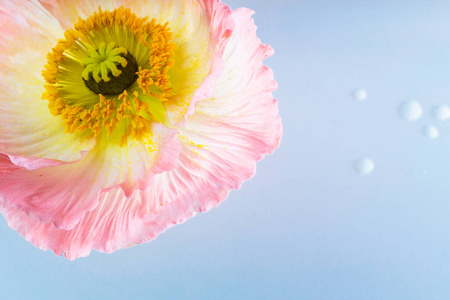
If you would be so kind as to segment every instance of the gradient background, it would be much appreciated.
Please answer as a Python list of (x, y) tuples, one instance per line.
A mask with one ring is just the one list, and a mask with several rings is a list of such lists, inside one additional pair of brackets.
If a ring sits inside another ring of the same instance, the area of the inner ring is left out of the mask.
[[(284, 137), (279, 150), (259, 163), (256, 176), (220, 206), (169, 230), (152, 242), (108, 255), (94, 252), (88, 257), (73, 262), (33, 247), (8, 227), (4, 219), (0, 218), (0, 299), (11, 299), (450, 299), (450, 183), (450, 122), (439, 122), (430, 117), (430, 109), (436, 105), (450, 102), (450, 1), (349, 1), (225, 0), (233, 8), (244, 6), (255, 9), (259, 38), (275, 47), (276, 55), (265, 62), (274, 69), (280, 87), (276, 93), (284, 126)], [(424, 106), (424, 115), (418, 122), (408, 123), (397, 117), (398, 103), (409, 99), (417, 99)], [(358, 157), (371, 157), (375, 164), (375, 171), (367, 176), (357, 175), (351, 167)], [(436, 125), (442, 135), (436, 140), (429, 140), (419, 132), (427, 124)], [(351, 97), (352, 89), (363, 87), (368, 93), (367, 101), (359, 102)]]

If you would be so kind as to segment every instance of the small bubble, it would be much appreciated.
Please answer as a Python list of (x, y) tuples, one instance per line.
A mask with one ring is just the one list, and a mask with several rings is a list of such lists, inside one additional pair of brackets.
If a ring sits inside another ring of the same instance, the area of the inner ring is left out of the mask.
[(362, 175), (366, 175), (370, 174), (374, 170), (375, 166), (372, 160), (368, 158), (360, 158), (362, 159), (358, 159), (354, 164), (354, 169), (358, 174)]
[(446, 105), (440, 105), (435, 107), (434, 107), (431, 112), (433, 117), (438, 120), (443, 121), (450, 119), (450, 108)]
[(419, 102), (417, 101), (407, 101), (400, 103), (400, 104), (398, 108), (398, 113), (401, 118), (411, 122), (414, 121), (418, 120), (422, 115), (423, 114), (423, 110)]
[(360, 88), (353, 91), (352, 94), (353, 98), (358, 101), (364, 101), (367, 97), (367, 93), (365, 89)]
[(431, 125), (427, 125), (422, 128), (422, 134), (430, 139), (435, 139), (439, 137), (439, 131), (436, 127)]

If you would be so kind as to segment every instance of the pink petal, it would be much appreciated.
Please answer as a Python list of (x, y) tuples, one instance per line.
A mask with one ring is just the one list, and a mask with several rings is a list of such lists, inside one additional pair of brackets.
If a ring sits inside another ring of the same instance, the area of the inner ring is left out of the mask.
[(0, 155), (0, 168), (2, 179), (0, 182), (0, 195), (4, 204), (23, 211), (32, 217), (45, 223), (53, 222), (57, 227), (69, 228), (73, 227), (81, 218), (85, 211), (94, 209), (97, 204), (97, 196), (100, 191), (98, 182), (91, 181), (95, 174), (95, 170), (88, 168), (96, 161), (91, 157), (87, 157), (82, 161), (72, 164), (67, 164), (55, 167), (45, 167), (35, 170), (29, 170), (14, 165), (6, 155)]
[[(121, 189), (116, 189), (100, 194), (98, 206), (92, 211), (85, 214), (80, 222), (73, 228), (69, 230), (59, 229), (50, 223), (43, 223), (29, 216), (21, 210), (5, 205), (0, 200), (0, 210), (11, 228), (15, 230), (35, 246), (45, 250), (53, 250), (56, 255), (64, 255), (69, 259), (73, 259), (89, 255), (92, 249), (109, 253), (116, 250), (152, 240), (161, 232), (192, 215), (193, 211), (186, 211), (186, 215), (181, 215), (174, 210), (172, 214), (168, 211), (157, 218), (146, 210), (148, 206), (141, 203), (152, 203), (153, 211), (158, 204), (147, 197), (144, 192), (139, 191), (131, 198), (126, 198)], [(182, 207), (171, 206), (178, 210)]]
[[(34, 157), (29, 157), (23, 156), (11, 155), (6, 153), (2, 153), (8, 156), (11, 162), (12, 163), (17, 166), (22, 167), (29, 170), (35, 170), (44, 167), (50, 167), (57, 166), (69, 163), (61, 160), (46, 159)], [(82, 159), (83, 158), (88, 154), (88, 151), (84, 151), (80, 153)]]
[(65, 254), (66, 257), (70, 259), (86, 256), (94, 249), (105, 252), (111, 252), (119, 248), (127, 247), (131, 243), (138, 243), (142, 242), (142, 234), (145, 229), (142, 219), (136, 216), (141, 202), (136, 199), (127, 199), (119, 188), (110, 192), (106, 192), (101, 195), (99, 199), (99, 203), (96, 209), (87, 213), (80, 222), (73, 229), (69, 230), (58, 229), (51, 223), (46, 224), (38, 221), (30, 217), (25, 213), (19, 210), (0, 204), (0, 209), (12, 229), (16, 230), (26, 239), (36, 246), (44, 250), (52, 249), (58, 255)]
[(227, 197), (230, 189), (238, 189), (244, 181), (252, 177), (255, 171), (257, 161), (274, 151), (279, 145), (282, 133), (282, 126), (278, 111), (277, 101), (271, 95), (277, 86), (270, 69), (262, 64), (263, 60), (273, 54), (272, 47), (262, 44), (256, 36), (256, 28), (251, 17), (253, 11), (246, 9), (238, 9), (232, 13), (237, 26), (224, 53), (225, 70), (216, 82), (216, 86), (211, 98), (199, 102), (195, 113), (189, 117), (185, 129), (180, 129), (180, 139), (182, 146), (179, 167), (155, 177), (155, 183), (144, 193), (143, 204), (148, 205), (146, 211), (150, 211), (149, 219), (156, 232), (161, 232), (165, 229), (183, 221), (199, 212), (206, 211), (216, 206)]
[(187, 113), (185, 117), (194, 113), (196, 106), (198, 102), (211, 96), (214, 89), (215, 82), (222, 73), (225, 67), (224, 61), (222, 57), (226, 47), (235, 27), (234, 21), (230, 7), (224, 5), (218, 0), (205, 0), (204, 3), (209, 17), (210, 27), (211, 28), (210, 39), (214, 51), (212, 55), (213, 61), (209, 75), (204, 80), (200, 88), (195, 93), (191, 102)]
[(43, 223), (52, 223), (56, 228), (71, 229), (79, 222), (85, 212), (93, 210), (97, 205), (99, 196), (103, 190), (109, 190), (120, 186), (129, 198), (139, 189), (144, 189), (153, 182), (154, 175), (172, 168), (177, 164), (180, 147), (175, 130), (170, 130), (156, 123), (152, 127), (153, 136), (138, 142), (130, 140), (128, 145), (124, 147), (110, 145), (104, 148), (98, 146), (83, 159), (75, 163), (52, 167), (46, 167), (35, 170), (28, 170), (24, 168), (16, 168), (9, 158), (4, 157), (0, 161), (0, 169), (2, 177), (0, 184), (0, 190), (4, 205), (24, 211), (31, 217)]

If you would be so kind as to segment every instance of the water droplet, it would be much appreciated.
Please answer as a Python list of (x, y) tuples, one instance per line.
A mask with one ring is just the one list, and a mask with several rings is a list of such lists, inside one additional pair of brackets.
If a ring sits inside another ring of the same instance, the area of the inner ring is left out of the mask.
[(419, 102), (417, 101), (407, 101), (400, 103), (400, 104), (398, 108), (398, 113), (401, 118), (411, 122), (414, 121), (418, 120), (422, 115), (423, 114), (423, 110)]
[(362, 159), (358, 159), (354, 164), (354, 169), (358, 174), (363, 175), (367, 175), (371, 173), (374, 170), (375, 166), (372, 160), (368, 158), (360, 158)]
[(435, 139), (439, 137), (439, 131), (436, 127), (431, 125), (427, 125), (422, 128), (422, 134), (430, 139)]
[(433, 108), (431, 113), (434, 118), (438, 120), (443, 121), (450, 119), (450, 107), (449, 107), (446, 105), (440, 105), (438, 106)]
[(353, 98), (358, 101), (364, 101), (367, 97), (367, 93), (365, 89), (361, 89), (361, 88), (353, 91), (352, 94)]

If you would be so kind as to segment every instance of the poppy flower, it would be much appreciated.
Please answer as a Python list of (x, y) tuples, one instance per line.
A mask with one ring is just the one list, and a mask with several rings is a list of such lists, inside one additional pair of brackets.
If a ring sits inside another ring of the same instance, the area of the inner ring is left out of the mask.
[(94, 249), (106, 252), (150, 241), (171, 226), (183, 222), (197, 213), (207, 211), (221, 203), (232, 189), (238, 189), (243, 182), (254, 175), (256, 162), (274, 151), (280, 143), (282, 129), (276, 101), (271, 94), (277, 87), (271, 70), (261, 62), (273, 53), (271, 46), (260, 44), (250, 9), (242, 8), (233, 11), (218, 0), (77, 0), (1, 0), (0, 5), (0, 193), (0, 210), (10, 226), (37, 247), (71, 259), (86, 256)]

